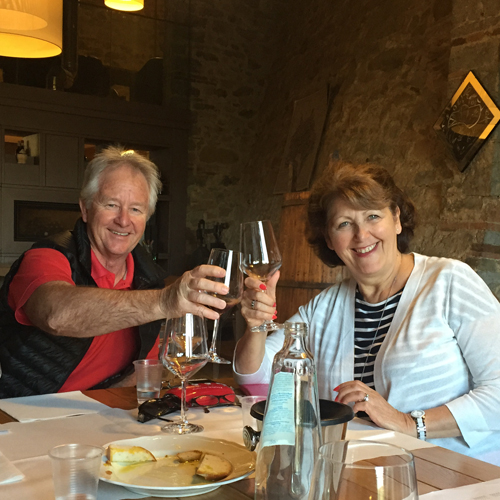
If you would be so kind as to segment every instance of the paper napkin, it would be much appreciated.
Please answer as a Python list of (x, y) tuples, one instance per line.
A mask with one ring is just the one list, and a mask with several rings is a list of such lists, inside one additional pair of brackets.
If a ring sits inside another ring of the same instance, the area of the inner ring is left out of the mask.
[(61, 393), (5, 399), (0, 400), (0, 409), (16, 419), (20, 422), (27, 422), (87, 414), (98, 413), (108, 408), (107, 406), (95, 400), (84, 395), (79, 391)]

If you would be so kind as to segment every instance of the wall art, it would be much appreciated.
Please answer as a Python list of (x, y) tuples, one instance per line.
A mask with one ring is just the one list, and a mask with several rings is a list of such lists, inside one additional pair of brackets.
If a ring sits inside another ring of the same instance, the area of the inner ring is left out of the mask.
[(436, 122), (434, 128), (445, 141), (460, 170), (464, 171), (489, 136), (500, 119), (500, 111), (471, 70), (466, 77)]

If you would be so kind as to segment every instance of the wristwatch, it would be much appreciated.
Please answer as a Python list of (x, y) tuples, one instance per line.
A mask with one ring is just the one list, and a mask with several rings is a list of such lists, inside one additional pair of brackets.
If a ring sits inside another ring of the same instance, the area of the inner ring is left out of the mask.
[(425, 411), (421, 410), (415, 410), (410, 413), (411, 418), (412, 417), (416, 424), (417, 434), (418, 439), (425, 440), (426, 440), (426, 432), (425, 415)]

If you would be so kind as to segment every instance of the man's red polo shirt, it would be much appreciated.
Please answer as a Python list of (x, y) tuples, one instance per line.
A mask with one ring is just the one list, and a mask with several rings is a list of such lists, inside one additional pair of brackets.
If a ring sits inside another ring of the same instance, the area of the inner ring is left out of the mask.
[[(64, 392), (76, 390), (86, 390), (129, 366), (138, 350), (138, 338), (137, 327), (125, 329), (94, 337), (90, 347), (81, 361), (58, 392)], [(68, 261), (61, 252), (52, 249), (40, 248), (27, 251), (19, 269), (12, 282), (9, 289), (8, 301), (9, 305), (15, 312), (16, 321), (24, 325), (32, 325), (22, 308), (33, 292), (42, 284), (52, 281), (62, 281), (75, 285), (71, 277), (71, 269)], [(92, 250), (91, 255), (91, 275), (99, 288), (122, 290), (131, 290), (134, 273), (134, 262), (130, 253), (126, 261), (127, 269), (126, 278), (114, 285), (115, 275), (104, 268), (100, 263)]]

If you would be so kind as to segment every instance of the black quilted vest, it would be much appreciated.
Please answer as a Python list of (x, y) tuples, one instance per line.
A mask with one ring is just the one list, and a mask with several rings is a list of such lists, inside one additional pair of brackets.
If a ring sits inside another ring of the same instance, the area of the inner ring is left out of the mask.
[[(82, 359), (90, 346), (93, 338), (76, 338), (51, 335), (37, 328), (19, 324), (15, 319), (14, 312), (8, 305), (8, 294), (10, 283), (18, 270), (24, 255), (24, 253), (11, 267), (0, 290), (0, 365), (3, 373), (0, 379), (0, 398), (17, 397), (57, 392)], [(85, 224), (81, 219), (76, 222), (74, 230), (65, 232), (35, 243), (31, 248), (52, 248), (64, 254), (71, 266), (72, 278), (76, 285), (91, 287), (98, 287), (91, 276), (91, 252)], [(162, 287), (166, 272), (153, 262), (144, 248), (140, 244), (131, 252), (134, 259), (134, 270), (133, 289), (158, 289)], [(139, 326), (140, 347), (136, 359), (144, 358), (153, 346), (160, 329), (160, 320)], [(133, 372), (131, 365), (123, 372), (103, 381), (93, 388), (106, 388)]]

